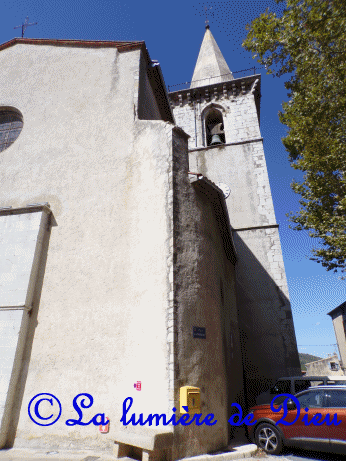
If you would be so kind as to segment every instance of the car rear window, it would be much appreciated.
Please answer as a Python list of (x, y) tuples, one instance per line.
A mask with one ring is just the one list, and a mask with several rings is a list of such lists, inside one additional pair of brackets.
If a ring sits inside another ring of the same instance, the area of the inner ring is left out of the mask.
[(326, 391), (326, 406), (330, 408), (346, 408), (346, 391), (340, 390), (334, 390), (332, 391)]
[(324, 405), (325, 391), (322, 390), (318, 391), (312, 391), (308, 392), (307, 392), (297, 397), (299, 401), (301, 408), (322, 408)]

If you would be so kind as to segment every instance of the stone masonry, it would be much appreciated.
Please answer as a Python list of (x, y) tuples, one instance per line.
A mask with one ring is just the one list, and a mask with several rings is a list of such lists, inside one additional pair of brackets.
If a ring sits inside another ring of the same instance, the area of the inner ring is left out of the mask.
[[(236, 272), (237, 284), (237, 301), (242, 343), (242, 352), (247, 401), (249, 405), (254, 403), (256, 395), (266, 388), (278, 377), (300, 373), (300, 368), (281, 246), (274, 210), (259, 123), (260, 119), (260, 74), (236, 79), (231, 76), (227, 82), (220, 79), (212, 85), (206, 85), (202, 79), (199, 86), (194, 81), (190, 88), (170, 93), (171, 103), (176, 121), (190, 136), (189, 143), (189, 171), (207, 176), (213, 183), (226, 185), (232, 190), (226, 200), (237, 256)], [(206, 120), (210, 111), (218, 113), (224, 128), (225, 144), (207, 145), (207, 131)], [(218, 57), (218, 53), (210, 57), (210, 64)], [(206, 35), (212, 34), (207, 30)]]

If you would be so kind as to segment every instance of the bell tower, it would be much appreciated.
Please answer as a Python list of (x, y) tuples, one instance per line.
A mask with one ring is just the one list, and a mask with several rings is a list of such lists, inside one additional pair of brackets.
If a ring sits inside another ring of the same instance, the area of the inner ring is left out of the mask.
[(256, 396), (270, 385), (279, 376), (301, 375), (300, 366), (280, 240), (274, 210), (260, 129), (260, 74), (235, 78), (227, 64), (208, 26), (207, 25), (190, 86), (191, 87), (169, 93), (176, 122), (189, 136), (189, 172), (201, 174), (213, 182), (223, 191), (229, 215), (232, 233), (237, 255), (236, 272), (236, 292), (240, 334), (242, 342), (242, 357), (248, 406), (254, 404)]

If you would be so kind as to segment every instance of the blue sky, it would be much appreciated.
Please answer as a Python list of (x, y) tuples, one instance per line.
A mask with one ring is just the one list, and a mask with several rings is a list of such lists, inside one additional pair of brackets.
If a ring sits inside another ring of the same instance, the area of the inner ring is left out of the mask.
[[(246, 34), (245, 25), (269, 7), (279, 12), (274, 0), (237, 0), (225, 2), (199, 2), (192, 0), (177, 0), (173, 2), (149, 1), (100, 0), (96, 2), (76, 0), (2, 0), (0, 7), (0, 44), (22, 34), (20, 29), (14, 30), (15, 26), (20, 25), (29, 15), (29, 22), (39, 22), (26, 30), (25, 37), (32, 38), (81, 39), (90, 40), (145, 40), (151, 58), (160, 61), (166, 85), (190, 81), (204, 33), (204, 5), (208, 6), (211, 30), (232, 71), (247, 69), (257, 64), (241, 46)], [(261, 128), (277, 220), (280, 226), (280, 234), (299, 351), (324, 357), (333, 352), (336, 341), (331, 319), (325, 314), (346, 300), (346, 281), (339, 280), (338, 275), (325, 271), (322, 266), (308, 259), (310, 249), (317, 243), (305, 233), (289, 230), (285, 213), (298, 210), (298, 198), (289, 187), (293, 178), (300, 179), (300, 173), (290, 167), (281, 139), (285, 134), (285, 127), (278, 122), (278, 113), (287, 97), (283, 80), (267, 76), (262, 68), (258, 68), (262, 75)]]

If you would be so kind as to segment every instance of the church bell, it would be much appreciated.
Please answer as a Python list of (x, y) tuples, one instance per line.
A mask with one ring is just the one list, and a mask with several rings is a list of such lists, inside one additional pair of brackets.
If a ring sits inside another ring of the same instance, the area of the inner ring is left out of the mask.
[(210, 145), (214, 145), (223, 144), (219, 135), (218, 134), (214, 134), (213, 136), (212, 134), (212, 139)]
[(213, 126), (213, 127), (210, 131), (212, 138), (210, 144), (211, 145), (216, 145), (223, 144), (223, 142), (220, 135), (223, 134), (224, 134), (222, 123), (220, 123), (218, 124)]

